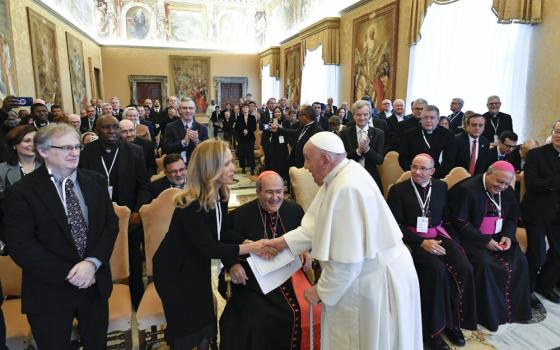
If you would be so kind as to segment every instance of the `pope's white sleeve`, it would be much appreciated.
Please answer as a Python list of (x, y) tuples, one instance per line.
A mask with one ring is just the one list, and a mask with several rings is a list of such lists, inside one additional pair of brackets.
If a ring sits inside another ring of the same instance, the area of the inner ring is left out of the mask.
[(336, 305), (340, 299), (361, 272), (363, 262), (353, 263), (340, 263), (331, 261), (322, 265), (323, 269), (321, 273), (321, 277), (316, 285), (317, 291), (320, 298), (323, 303), (330, 306)]
[(300, 255), (302, 253), (310, 250), (312, 246), (312, 235), (308, 234), (308, 230), (305, 230), (303, 226), (299, 226), (299, 227), (287, 233), (283, 236), (289, 248), (294, 256)]

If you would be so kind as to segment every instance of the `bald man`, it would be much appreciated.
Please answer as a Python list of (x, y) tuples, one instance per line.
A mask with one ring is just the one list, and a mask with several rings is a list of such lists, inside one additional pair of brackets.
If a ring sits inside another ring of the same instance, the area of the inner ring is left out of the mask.
[(141, 137), (138, 137), (137, 133), (137, 129), (131, 120), (124, 119), (119, 122), (119, 124), (121, 135), (121, 139), (135, 144), (142, 147), (144, 154), (146, 166), (147, 174), (149, 178), (157, 172), (157, 165), (155, 159), (155, 149), (154, 145), (151, 141)]
[(426, 154), (420, 154), (413, 158), (411, 166), (411, 179), (393, 185), (388, 196), (388, 204), (401, 229), (404, 243), (410, 248), (420, 283), (420, 290), (424, 341), (429, 349), (450, 349), (440, 335), (444, 332), (450, 341), (458, 346), (464, 346), (465, 342), (461, 329), (477, 330), (476, 307), (472, 267), (458, 243), (454, 241), (448, 233), (449, 228), (446, 224), (446, 215), (447, 183), (432, 177), (435, 171), (433, 158)]
[(517, 201), (513, 189), (509, 186), (515, 175), (515, 167), (506, 161), (497, 161), (491, 165), (485, 173), (472, 176), (456, 185), (450, 190), (448, 205), (452, 223), (473, 267), (476, 293), (478, 323), (484, 326), (491, 331), (496, 331), (499, 325), (509, 322), (522, 322), (532, 319), (531, 310), (527, 261), (520, 249), (515, 237), (517, 227), (518, 209)]
[[(224, 271), (228, 271), (232, 282), (231, 295), (220, 320), (220, 349), (229, 350), (292, 349), (292, 343), (299, 349), (302, 341), (307, 343), (308, 339), (301, 337), (301, 327), (308, 324), (301, 322), (301, 317), (308, 314), (308, 304), (299, 305), (295, 292), (296, 287), (305, 288), (297, 281), (306, 280), (302, 272), (266, 295), (262, 292), (245, 258), (224, 261)], [(256, 180), (256, 199), (241, 206), (230, 215), (233, 230), (223, 236), (222, 242), (241, 243), (245, 240), (255, 240), (278, 237), (300, 225), (304, 213), (302, 208), (294, 202), (284, 199), (284, 183), (280, 175), (272, 171), (265, 171)], [(225, 295), (226, 287), (223, 273), (220, 279), (220, 291)], [(306, 269), (310, 268), (311, 260), (306, 252)]]
[(298, 228), (270, 242), (278, 250), (288, 247), (294, 256), (311, 249), (311, 256), (320, 262), (323, 269), (317, 284), (304, 292), (307, 301), (314, 304), (322, 301), (321, 347), (328, 349), (422, 349), (422, 339), (418, 280), (410, 252), (404, 245), (399, 227), (374, 180), (359, 163), (347, 159), (344, 145), (338, 136), (329, 132), (319, 132), (311, 137), (304, 147), (305, 166), (311, 173), (315, 182), (320, 188)]

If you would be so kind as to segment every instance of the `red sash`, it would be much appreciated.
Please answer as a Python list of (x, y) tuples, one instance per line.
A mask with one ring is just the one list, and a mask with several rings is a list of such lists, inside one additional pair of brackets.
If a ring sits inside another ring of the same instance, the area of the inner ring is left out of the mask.
[(495, 233), (496, 223), (499, 218), (498, 216), (493, 217), (489, 217), (488, 216), (484, 217), (479, 229), (482, 234), (485, 235), (494, 235)]
[[(310, 334), (309, 315), (309, 304), (304, 297), (304, 291), (312, 286), (307, 279), (303, 271), (300, 268), (291, 278), (293, 288), (300, 308), (301, 316), (301, 343), (300, 350), (311, 350), (309, 338)], [(319, 304), (318, 304), (313, 307), (314, 333), (314, 350), (320, 350), (320, 332), (321, 308)]]
[(443, 228), (441, 224), (436, 227), (428, 228), (428, 232), (424, 233), (420, 232), (418, 232), (414, 226), (407, 226), (407, 229), (413, 233), (414, 233), (419, 236), (427, 239), (431, 239), (435, 238), (438, 234), (438, 233), (445, 237), (449, 239), (451, 239), (451, 238), (444, 228)]

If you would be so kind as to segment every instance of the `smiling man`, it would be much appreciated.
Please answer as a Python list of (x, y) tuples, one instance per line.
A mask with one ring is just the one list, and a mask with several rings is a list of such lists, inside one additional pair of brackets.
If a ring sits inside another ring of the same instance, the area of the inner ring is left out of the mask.
[(475, 285), (478, 323), (484, 326), (491, 331), (496, 331), (499, 325), (509, 322), (522, 322), (531, 319), (531, 310), (527, 262), (515, 238), (518, 214), (517, 201), (513, 189), (509, 186), (515, 175), (515, 170), (511, 164), (505, 161), (497, 161), (491, 165), (485, 173), (470, 177), (456, 185), (450, 190), (448, 203), (450, 218), (470, 261), (473, 265)]

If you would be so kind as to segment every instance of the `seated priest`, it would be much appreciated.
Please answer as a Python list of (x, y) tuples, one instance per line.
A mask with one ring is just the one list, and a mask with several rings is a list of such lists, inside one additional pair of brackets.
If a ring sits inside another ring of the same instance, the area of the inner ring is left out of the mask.
[[(301, 343), (308, 343), (309, 335), (302, 336), (302, 327), (308, 326), (309, 304), (303, 300), (303, 290), (310, 286), (301, 270), (279, 287), (265, 295), (261, 290), (250, 267), (244, 259), (223, 260), (224, 271), (228, 271), (231, 284), (225, 282), (224, 272), (220, 276), (220, 293), (229, 299), (220, 320), (220, 350), (301, 349)], [(222, 236), (222, 242), (235, 243), (247, 240), (256, 241), (261, 239), (278, 237), (299, 226), (304, 213), (302, 208), (294, 202), (283, 200), (284, 190), (283, 180), (275, 171), (262, 172), (257, 181), (257, 199), (243, 205), (233, 212), (230, 217), (233, 229)], [(312, 264), (308, 254), (304, 254), (304, 270), (308, 270)], [(318, 323), (319, 315), (315, 319)], [(315, 307), (319, 313), (319, 307)]]
[(523, 322), (531, 319), (531, 308), (527, 262), (523, 255), (515, 238), (518, 214), (518, 206), (514, 191), (509, 185), (515, 175), (515, 168), (508, 161), (497, 161), (491, 165), (485, 173), (473, 176), (459, 183), (450, 190), (448, 204), (451, 220), (470, 261), (473, 265), (477, 305), (477, 322), (491, 331), (496, 331), (499, 325), (509, 322)]
[(150, 184), (153, 198), (158, 197), (160, 193), (169, 188), (176, 188), (183, 189), (186, 182), (186, 166), (181, 156), (176, 153), (172, 153), (165, 156), (163, 163), (164, 172), (165, 176), (155, 181)]
[(422, 314), (422, 325), (424, 341), (429, 349), (450, 349), (440, 335), (443, 331), (456, 346), (464, 346), (465, 342), (461, 329), (477, 330), (476, 305), (472, 267), (459, 244), (452, 239), (444, 227), (447, 190), (447, 184), (440, 180), (431, 178), (435, 171), (433, 158), (427, 154), (419, 154), (412, 160), (410, 181), (403, 181), (392, 186), (388, 196), (388, 204), (403, 233), (403, 241), (409, 246), (419, 279)]

